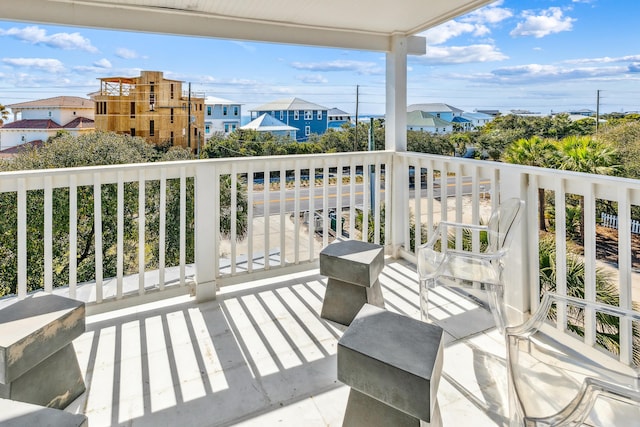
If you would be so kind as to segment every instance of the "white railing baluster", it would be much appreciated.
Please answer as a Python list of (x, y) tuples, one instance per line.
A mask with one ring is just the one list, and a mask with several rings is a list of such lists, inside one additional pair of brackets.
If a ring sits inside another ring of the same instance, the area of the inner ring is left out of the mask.
[(369, 219), (371, 206), (370, 205), (370, 175), (369, 170), (370, 166), (364, 157), (362, 162), (363, 180), (363, 187), (362, 195), (363, 193), (362, 214), (362, 233), (361, 240), (366, 242), (368, 241), (369, 227)]
[(283, 164), (281, 164), (280, 171), (280, 197), (279, 201), (280, 211), (280, 266), (283, 267), (285, 266), (286, 256), (286, 215), (285, 209), (286, 193), (286, 171)]
[(300, 168), (300, 162), (296, 159), (294, 170), (294, 264), (299, 264), (300, 260), (299, 252), (300, 250), (300, 197), (301, 199), (300, 190), (300, 181), (301, 177)]
[(167, 181), (165, 168), (162, 168), (160, 174), (159, 214), (158, 247), (158, 275), (159, 289), (164, 291), (165, 285), (166, 243), (166, 201), (167, 191), (166, 187)]
[[(632, 309), (632, 296), (631, 257), (631, 236), (630, 223), (631, 207), (629, 201), (631, 197), (629, 189), (621, 186), (618, 191), (618, 218), (619, 222), (618, 233), (619, 289), (620, 295), (620, 307), (627, 309)], [(633, 360), (633, 333), (631, 320), (620, 320), (620, 359), (623, 363), (628, 364)]]
[[(596, 213), (595, 215), (596, 203), (594, 193), (595, 189), (592, 184), (585, 185), (584, 206), (584, 259), (585, 301), (596, 302)], [(596, 323), (595, 314), (592, 309), (588, 308), (585, 311), (585, 342), (592, 345), (596, 342)]]
[(146, 258), (146, 240), (145, 236), (146, 218), (146, 184), (144, 170), (140, 168), (138, 178), (138, 189), (139, 187), (138, 196), (138, 292), (140, 295), (144, 294)]
[(314, 253), (315, 222), (315, 164), (312, 159), (309, 164), (309, 168), (308, 170), (309, 176), (308, 197), (309, 203), (308, 226), (308, 234), (309, 256), (309, 261), (313, 261), (315, 256)]
[(329, 212), (329, 197), (328, 193), (329, 181), (329, 170), (328, 166), (325, 160), (323, 167), (322, 177), (323, 189), (323, 195), (322, 218), (323, 229), (322, 231), (323, 247), (326, 247), (328, 244), (329, 231), (330, 227)]
[(50, 175), (45, 177), (44, 184), (44, 273), (44, 291), (48, 293), (52, 293), (53, 283), (53, 269), (52, 262), (53, 258), (52, 243), (52, 207), (53, 203), (52, 192), (52, 178)]
[(263, 186), (264, 215), (264, 269), (267, 270), (270, 268), (270, 173), (270, 169), (267, 163), (264, 172), (264, 188)]
[(434, 164), (433, 160), (430, 160), (427, 165), (427, 228), (427, 233), (426, 240), (428, 241), (431, 237), (434, 231)]
[(342, 238), (342, 211), (343, 203), (342, 205), (343, 189), (343, 166), (342, 159), (338, 159), (338, 164), (336, 174), (336, 206), (335, 210), (336, 214), (336, 234), (337, 238)]
[(349, 238), (354, 240), (355, 231), (356, 213), (355, 206), (356, 198), (355, 200), (356, 192), (356, 168), (355, 159), (352, 157), (350, 161), (349, 198), (350, 199), (349, 206)]
[(120, 299), (123, 295), (123, 280), (124, 272), (123, 274), (124, 262), (124, 172), (120, 171), (117, 178), (117, 254), (116, 265), (117, 263), (116, 272), (117, 277), (116, 280), (116, 298)]
[[(186, 255), (186, 195), (187, 191), (186, 178), (186, 170), (183, 166), (180, 170), (180, 180), (179, 207), (180, 211), (179, 232), (179, 278), (180, 286), (184, 286), (186, 283), (185, 273)], [(214, 253), (214, 265), (217, 265), (218, 258), (216, 253)]]
[[(556, 230), (556, 293), (563, 296), (567, 294), (567, 282), (566, 275), (567, 271), (566, 224), (566, 202), (565, 183), (563, 179), (557, 179), (555, 190), (555, 208)], [(567, 316), (566, 307), (558, 304), (557, 311), (557, 327), (562, 330), (566, 330), (566, 326)]]
[(539, 180), (537, 175), (531, 175), (529, 178), (529, 184), (527, 194), (529, 202), (526, 207), (528, 221), (527, 222), (528, 228), (525, 232), (528, 237), (527, 241), (528, 245), (527, 249), (531, 257), (537, 257), (538, 262), (528, 262), (530, 290), (529, 294), (531, 309), (533, 313), (538, 307), (540, 303), (540, 299), (539, 260), (539, 241), (538, 202), (538, 196)]
[(231, 168), (230, 181), (231, 179), (230, 190), (231, 195), (230, 218), (230, 225), (231, 267), (231, 273), (232, 275), (236, 274), (237, 252), (237, 204), (238, 200), (237, 193), (237, 164), (232, 162)]
[(414, 163), (414, 212), (415, 246), (415, 253), (417, 253), (418, 248), (423, 243), (421, 238), (422, 234), (422, 197), (422, 162)]
[(17, 242), (18, 258), (17, 262), (18, 276), (17, 287), (18, 285), (18, 297), (21, 299), (26, 297), (27, 291), (27, 208), (26, 210), (27, 201), (26, 184), (25, 179), (22, 178), (18, 180), (17, 203)]
[(69, 180), (69, 296), (72, 298), (76, 298), (77, 275), (77, 193), (77, 179), (75, 174), (71, 174)]
[(381, 225), (380, 222), (381, 216), (380, 207), (381, 203), (380, 198), (380, 177), (381, 163), (375, 163), (374, 187), (373, 196), (374, 204), (373, 208), (374, 212), (374, 244), (380, 244), (380, 229)]
[(102, 236), (102, 213), (101, 190), (101, 175), (98, 173), (93, 173), (94, 215), (94, 234), (95, 256), (95, 278), (96, 302), (99, 303), (103, 301), (103, 259)]
[(254, 216), (254, 171), (253, 164), (249, 163), (247, 170), (247, 203), (248, 207), (247, 216), (247, 272), (253, 272), (253, 268), (254, 238), (253, 234), (254, 230), (253, 228)]
[(391, 181), (393, 174), (393, 163), (390, 155), (385, 158), (385, 178), (384, 182), (385, 192), (385, 222), (384, 226), (385, 244), (388, 244), (391, 233), (391, 216), (393, 209), (391, 205)]

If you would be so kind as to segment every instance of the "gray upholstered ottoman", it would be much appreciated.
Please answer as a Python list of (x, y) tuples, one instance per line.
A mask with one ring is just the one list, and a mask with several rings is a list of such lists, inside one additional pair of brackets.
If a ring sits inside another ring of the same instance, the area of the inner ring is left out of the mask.
[(384, 302), (378, 277), (384, 267), (384, 255), (382, 246), (360, 241), (351, 240), (333, 243), (324, 248), (320, 253), (320, 274), (327, 276), (328, 281), (320, 317), (345, 325), (349, 325), (362, 306), (367, 303), (384, 308)]
[(437, 393), (443, 362), (443, 328), (397, 314), (366, 304), (359, 312), (338, 343), (337, 358), (337, 378), (351, 388), (343, 426), (406, 426), (419, 427), (421, 420), (433, 426), (441, 425), (440, 416), (437, 404)]

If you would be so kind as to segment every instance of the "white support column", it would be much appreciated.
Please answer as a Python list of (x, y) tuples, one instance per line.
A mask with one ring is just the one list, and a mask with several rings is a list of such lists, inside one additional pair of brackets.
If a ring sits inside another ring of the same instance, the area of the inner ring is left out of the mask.
[(215, 226), (214, 213), (219, 207), (219, 196), (217, 200), (212, 193), (215, 185), (219, 185), (214, 182), (216, 176), (214, 167), (210, 165), (200, 165), (196, 168), (195, 181), (195, 266), (196, 300), (200, 302), (216, 299), (215, 265), (216, 235), (217, 231)]
[(528, 175), (516, 171), (512, 169), (501, 169), (499, 180), (499, 195), (492, 191), (492, 197), (499, 196), (499, 202), (503, 202), (509, 198), (516, 197), (525, 201), (525, 209), (518, 227), (515, 231), (511, 245), (505, 261), (504, 278), (504, 295), (506, 305), (514, 310), (509, 310), (510, 319), (511, 323), (519, 323), (520, 319), (513, 317), (530, 311), (530, 286), (536, 285), (529, 282), (529, 242), (528, 225), (531, 219), (531, 215), (537, 214), (537, 199), (530, 200), (528, 189)]
[[(407, 113), (407, 59), (408, 45), (406, 37), (395, 36), (391, 37), (391, 49), (386, 56), (386, 109), (385, 132), (385, 149), (399, 152), (405, 152), (407, 147), (406, 133)], [(406, 212), (408, 197), (408, 172), (401, 166), (405, 163), (395, 158), (393, 164), (391, 180), (391, 205), (386, 208), (387, 215), (391, 215), (391, 237), (385, 243), (390, 246), (391, 252), (394, 257), (398, 257), (400, 249), (404, 244), (405, 230), (408, 226), (408, 216)]]

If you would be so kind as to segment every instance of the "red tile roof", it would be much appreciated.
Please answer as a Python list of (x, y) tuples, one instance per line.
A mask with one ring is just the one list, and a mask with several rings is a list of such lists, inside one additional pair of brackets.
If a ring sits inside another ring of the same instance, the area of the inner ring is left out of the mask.
[(62, 129), (62, 127), (55, 122), (49, 119), (25, 119), (5, 124), (2, 129)]
[(59, 96), (50, 98), (43, 99), (7, 105), (8, 108), (15, 109), (42, 107), (55, 107), (78, 108), (94, 108), (95, 103), (92, 100), (80, 97), (70, 96)]
[(12, 157), (16, 154), (31, 147), (39, 148), (43, 146), (44, 141), (40, 140), (35, 140), (30, 142), (11, 147), (0, 151), (0, 158), (8, 158)]
[(75, 119), (63, 126), (65, 129), (74, 128), (94, 128), (94, 120), (89, 119), (84, 117), (77, 117)]

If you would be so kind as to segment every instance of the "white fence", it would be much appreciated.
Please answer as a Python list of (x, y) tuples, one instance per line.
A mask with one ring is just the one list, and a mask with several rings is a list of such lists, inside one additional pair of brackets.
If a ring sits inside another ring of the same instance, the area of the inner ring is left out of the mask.
[[(603, 212), (601, 215), (601, 225), (608, 228), (618, 229), (618, 218), (616, 215), (608, 214)], [(632, 234), (640, 234), (640, 221), (635, 220), (631, 220), (631, 224), (630, 229)]]

